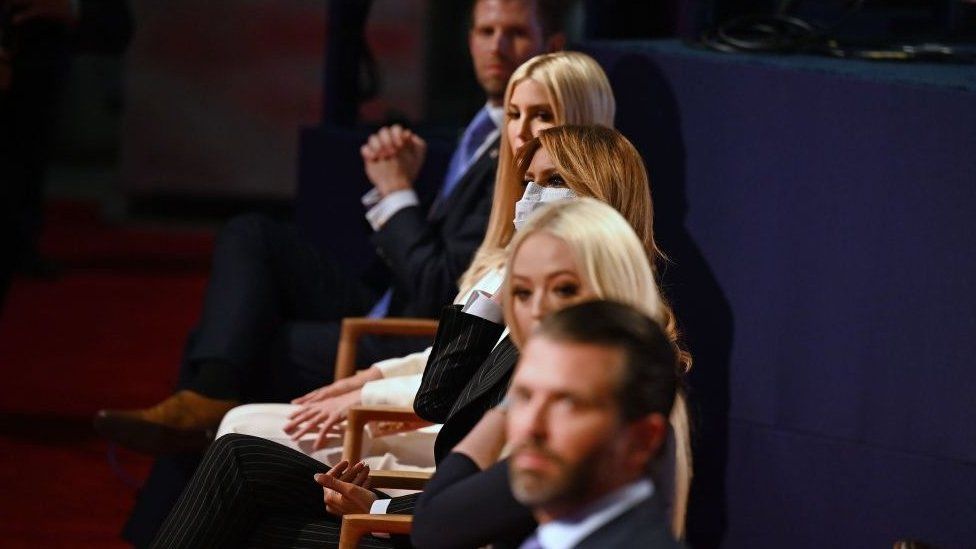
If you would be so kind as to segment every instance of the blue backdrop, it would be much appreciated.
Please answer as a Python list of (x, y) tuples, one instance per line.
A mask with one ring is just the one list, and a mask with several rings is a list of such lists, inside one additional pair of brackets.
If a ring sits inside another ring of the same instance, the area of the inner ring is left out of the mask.
[[(593, 43), (584, 48), (603, 62), (612, 80), (619, 107), (617, 126), (636, 143), (647, 161), (651, 177), (659, 242), (672, 259), (662, 277), (696, 360), (689, 387), (698, 422), (689, 538), (698, 547), (888, 547), (898, 538), (919, 538), (944, 547), (976, 547), (976, 306), (976, 261), (972, 241), (976, 211), (976, 71), (968, 67), (878, 64), (799, 57), (760, 57), (709, 53), (667, 42)], [(367, 189), (357, 151), (364, 133), (322, 127), (303, 131), (297, 218), (310, 234), (355, 268), (369, 261), (367, 232), (357, 198)], [(434, 164), (443, 166), (449, 147), (435, 147)]]
[(592, 44), (588, 48), (608, 69), (621, 108), (617, 124), (644, 152), (652, 181), (659, 236), (675, 262), (665, 277), (697, 359), (690, 389), (700, 416), (697, 481), (690, 539), (711, 546), (725, 530), (725, 547), (889, 547), (897, 538), (916, 537), (946, 547), (976, 547), (976, 311), (976, 259), (971, 241), (976, 210), (976, 73), (971, 67), (875, 64), (799, 57), (783, 58), (712, 54), (668, 42), (638, 44)]

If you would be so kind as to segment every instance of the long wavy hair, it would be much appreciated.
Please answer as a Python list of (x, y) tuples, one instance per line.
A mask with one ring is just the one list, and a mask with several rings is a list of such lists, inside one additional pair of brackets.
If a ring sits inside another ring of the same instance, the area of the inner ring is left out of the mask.
[[(617, 105), (608, 78), (597, 62), (587, 54), (564, 51), (539, 55), (528, 60), (515, 70), (508, 83), (504, 97), (505, 112), (507, 113), (515, 87), (527, 80), (532, 80), (544, 88), (556, 125), (585, 124), (612, 127)], [(497, 268), (504, 261), (502, 252), (514, 233), (513, 221), (515, 204), (523, 194), (522, 173), (517, 173), (515, 154), (503, 125), (499, 149), (499, 158), (493, 194), (492, 206), (485, 237), (469, 268), (458, 283), (462, 294), (490, 268)]]
[[(534, 234), (545, 233), (564, 241), (572, 251), (576, 265), (581, 277), (597, 297), (629, 304), (660, 324), (666, 330), (679, 358), (682, 374), (690, 363), (690, 355), (681, 348), (673, 327), (673, 316), (660, 291), (654, 275), (653, 262), (647, 252), (647, 242), (636, 233), (630, 221), (609, 204), (593, 198), (581, 198), (547, 205), (532, 215), (510, 244), (506, 272), (510, 274), (512, 264), (522, 244)], [(690, 424), (684, 390), (678, 389), (669, 419), (674, 438), (672, 461), (667, 461), (670, 465), (652, 473), (663, 480), (662, 485), (671, 487), (670, 510), (672, 532), (679, 538), (683, 537), (693, 467), (690, 440)], [(511, 330), (510, 337), (517, 346), (521, 347), (527, 334), (520, 333), (515, 324), (510, 282), (510, 277), (506, 276), (502, 292), (505, 321)]]

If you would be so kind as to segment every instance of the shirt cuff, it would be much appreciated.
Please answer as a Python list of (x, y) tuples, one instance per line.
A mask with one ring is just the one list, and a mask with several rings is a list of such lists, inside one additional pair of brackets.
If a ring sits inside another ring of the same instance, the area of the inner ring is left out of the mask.
[(378, 189), (374, 187), (369, 191), (361, 197), (361, 202), (364, 207), (369, 208), (374, 206), (382, 200), (382, 196)]
[(376, 499), (372, 504), (370, 510), (370, 514), (386, 514), (391, 501), (391, 499)]
[(469, 289), (465, 293), (455, 300), (455, 304), (464, 304), (468, 302), (475, 291), (479, 290), (491, 295), (497, 294), (504, 281), (504, 271), (499, 269), (492, 269), (485, 274)]
[[(378, 201), (366, 212), (366, 217), (374, 231), (379, 231), (386, 222), (398, 212), (404, 208), (419, 205), (419, 200), (415, 192), (411, 189), (403, 189), (405, 190), (394, 191)], [(367, 199), (373, 191), (371, 191), (362, 198), (363, 203), (366, 204)]]
[(464, 313), (479, 317), (485, 320), (498, 324), (503, 323), (503, 309), (496, 301), (492, 300), (488, 294), (480, 290), (476, 290), (462, 310)]

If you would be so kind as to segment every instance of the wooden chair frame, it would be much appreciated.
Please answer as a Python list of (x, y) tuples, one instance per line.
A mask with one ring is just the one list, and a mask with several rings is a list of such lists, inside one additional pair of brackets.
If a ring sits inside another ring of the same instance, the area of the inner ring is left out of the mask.
[(347, 514), (343, 516), (339, 544), (339, 549), (356, 549), (362, 537), (373, 532), (383, 532), (391, 534), (409, 534), (411, 530), (413, 517), (409, 515), (394, 515)]
[[(399, 318), (379, 319), (353, 317), (343, 319), (336, 359), (335, 379), (339, 380), (353, 375), (356, 371), (356, 358), (359, 340), (366, 335), (414, 336), (435, 336), (438, 324), (436, 320), (412, 318)], [(368, 423), (376, 421), (426, 423), (416, 415), (412, 408), (388, 406), (361, 406), (353, 406), (348, 412), (346, 432), (344, 438), (343, 458), (353, 463), (361, 459), (364, 428)], [(374, 532), (384, 532), (392, 534), (410, 534), (413, 517), (408, 515), (386, 515), (351, 514), (343, 516), (339, 544), (340, 549), (355, 549), (364, 535)], [(370, 473), (371, 486), (375, 488), (422, 490), (430, 477), (430, 473), (407, 471), (374, 471)]]

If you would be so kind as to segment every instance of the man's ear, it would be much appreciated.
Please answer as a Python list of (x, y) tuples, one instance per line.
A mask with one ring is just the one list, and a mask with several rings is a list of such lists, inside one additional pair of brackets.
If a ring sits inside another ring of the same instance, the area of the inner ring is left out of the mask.
[(566, 42), (566, 37), (565, 33), (559, 32), (551, 35), (546, 39), (546, 52), (549, 53), (561, 51), (565, 48)]
[(629, 429), (630, 433), (629, 457), (636, 468), (643, 468), (650, 461), (657, 457), (666, 440), (668, 432), (668, 419), (660, 413), (651, 413), (632, 422)]

